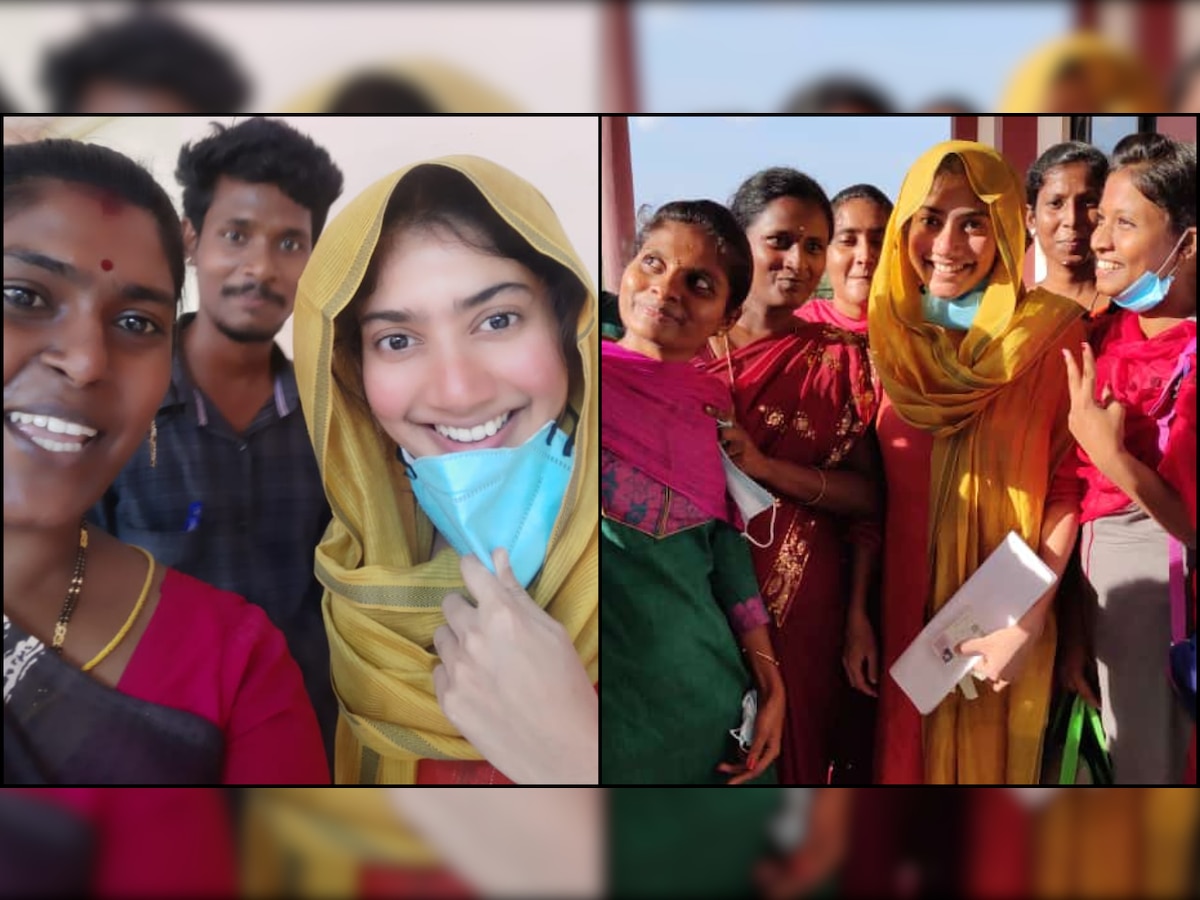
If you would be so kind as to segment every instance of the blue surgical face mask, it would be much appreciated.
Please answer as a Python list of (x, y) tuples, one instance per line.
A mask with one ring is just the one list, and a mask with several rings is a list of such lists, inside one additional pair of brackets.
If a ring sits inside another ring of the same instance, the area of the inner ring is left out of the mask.
[(438, 531), (460, 555), (474, 554), (493, 572), (492, 551), (502, 547), (508, 552), (513, 574), (522, 586), (527, 588), (542, 567), (554, 524), (561, 508), (572, 470), (574, 441), (552, 420), (519, 447), (458, 452), (415, 458), (401, 448), (396, 455), (404, 463), (417, 501)]
[(1162, 265), (1155, 271), (1147, 271), (1137, 278), (1124, 290), (1112, 298), (1115, 305), (1139, 314), (1149, 311), (1161, 303), (1167, 295), (1174, 279), (1174, 269), (1171, 275), (1161, 279), (1158, 273), (1166, 267), (1167, 263), (1180, 247), (1187, 236), (1186, 230), (1178, 242), (1168, 254)]
[(983, 296), (988, 284), (988, 279), (984, 279), (978, 286), (960, 297), (949, 299), (936, 297), (928, 293), (927, 289), (922, 288), (922, 308), (926, 322), (958, 330), (965, 330), (969, 329), (979, 309)]

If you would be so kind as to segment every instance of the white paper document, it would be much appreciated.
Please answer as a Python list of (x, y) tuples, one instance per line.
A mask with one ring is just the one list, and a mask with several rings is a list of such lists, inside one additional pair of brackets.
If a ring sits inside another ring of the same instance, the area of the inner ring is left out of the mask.
[(1056, 581), (1054, 573), (1015, 532), (1009, 532), (1005, 539), (935, 615), (888, 671), (923, 715), (929, 714), (969, 672), (979, 657), (956, 655), (953, 648), (968, 638), (981, 636), (1015, 623)]

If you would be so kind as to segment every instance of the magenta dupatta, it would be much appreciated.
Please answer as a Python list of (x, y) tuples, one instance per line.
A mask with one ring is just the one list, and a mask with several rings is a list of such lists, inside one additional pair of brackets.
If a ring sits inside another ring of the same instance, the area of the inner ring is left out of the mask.
[(732, 523), (727, 497), (715, 419), (704, 412), (705, 404), (725, 411), (732, 406), (728, 391), (718, 379), (702, 372), (687, 362), (664, 362), (630, 351), (611, 341), (601, 341), (601, 447), (649, 477), (690, 500), (706, 515)]

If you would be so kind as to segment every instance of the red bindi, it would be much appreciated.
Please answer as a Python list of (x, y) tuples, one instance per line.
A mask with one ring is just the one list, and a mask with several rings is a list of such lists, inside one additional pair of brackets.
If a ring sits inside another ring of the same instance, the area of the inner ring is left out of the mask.
[(113, 262), (108, 259), (101, 259), (101, 268), (105, 271), (111, 271), (113, 268)]

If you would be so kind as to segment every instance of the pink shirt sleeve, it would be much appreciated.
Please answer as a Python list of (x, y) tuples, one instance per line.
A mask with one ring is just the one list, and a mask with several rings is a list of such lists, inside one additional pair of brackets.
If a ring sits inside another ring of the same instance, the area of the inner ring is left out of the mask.
[(300, 670), (290, 654), (282, 634), (258, 607), (248, 604), (248, 612), (235, 638), (236, 646), (222, 675), (224, 694), (233, 698), (225, 730), (226, 742), (224, 784), (329, 784), (328, 766), (317, 720), (304, 686)]
[(330, 784), (329, 773), (318, 723), (304, 687), (301, 672), (289, 652), (284, 637), (260, 608), (229, 592), (222, 591), (174, 570), (167, 570), (158, 607), (121, 680), (119, 689), (130, 695), (197, 714), (220, 726), (225, 738), (224, 784)]

